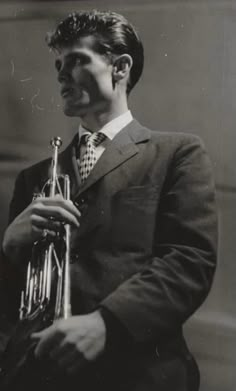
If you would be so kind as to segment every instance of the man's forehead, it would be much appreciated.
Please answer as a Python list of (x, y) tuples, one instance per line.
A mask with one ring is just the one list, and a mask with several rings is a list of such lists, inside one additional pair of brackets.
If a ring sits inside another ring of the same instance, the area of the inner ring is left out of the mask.
[(94, 53), (95, 41), (95, 37), (91, 35), (87, 36), (83, 36), (79, 38), (72, 44), (67, 46), (62, 46), (56, 49), (56, 54), (58, 57), (67, 55), (74, 52), (74, 53), (79, 52), (93, 51)]

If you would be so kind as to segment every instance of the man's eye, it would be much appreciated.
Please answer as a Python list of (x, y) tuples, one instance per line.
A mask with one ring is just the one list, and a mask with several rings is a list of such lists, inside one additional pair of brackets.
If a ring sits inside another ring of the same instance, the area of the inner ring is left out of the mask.
[(61, 67), (61, 60), (60, 62), (59, 60), (55, 62), (55, 67), (57, 71), (60, 71)]
[(76, 58), (75, 63), (75, 65), (82, 65), (82, 61), (83, 62), (81, 58)]
[(86, 57), (88, 56), (82, 55), (80, 55), (76, 57), (75, 61), (75, 65), (82, 66), (82, 65), (86, 65), (89, 61), (90, 60)]

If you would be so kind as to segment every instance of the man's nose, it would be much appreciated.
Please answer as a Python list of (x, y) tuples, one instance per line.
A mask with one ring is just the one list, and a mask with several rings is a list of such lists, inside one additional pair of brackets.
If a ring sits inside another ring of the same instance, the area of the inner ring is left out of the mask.
[(71, 76), (70, 69), (69, 71), (68, 67), (64, 66), (58, 71), (58, 81), (61, 83), (66, 81), (70, 81)]

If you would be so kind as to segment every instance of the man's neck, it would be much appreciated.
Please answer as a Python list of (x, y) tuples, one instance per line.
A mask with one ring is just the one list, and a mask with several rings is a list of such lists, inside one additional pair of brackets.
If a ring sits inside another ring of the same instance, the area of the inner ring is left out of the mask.
[(90, 130), (88, 131), (94, 132), (98, 131), (108, 123), (123, 114), (128, 111), (128, 107), (126, 103), (124, 105), (111, 108), (111, 109), (105, 112), (101, 112), (91, 113), (81, 118), (81, 124), (84, 128)]

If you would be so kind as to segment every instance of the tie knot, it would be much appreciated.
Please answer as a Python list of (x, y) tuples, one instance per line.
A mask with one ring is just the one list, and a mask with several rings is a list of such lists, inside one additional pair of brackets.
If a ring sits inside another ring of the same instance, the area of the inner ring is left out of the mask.
[(105, 140), (106, 136), (104, 133), (98, 132), (96, 132), (92, 134), (87, 138), (87, 143), (89, 142), (95, 147), (96, 147), (100, 144)]

